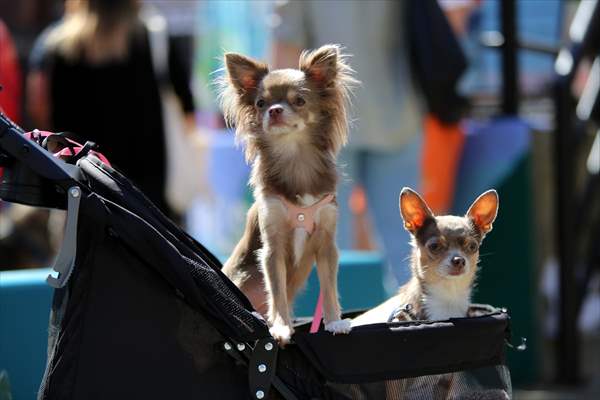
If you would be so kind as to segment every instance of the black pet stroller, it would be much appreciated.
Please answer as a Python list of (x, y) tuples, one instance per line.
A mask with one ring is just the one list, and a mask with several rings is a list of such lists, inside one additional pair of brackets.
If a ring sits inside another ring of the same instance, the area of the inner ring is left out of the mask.
[(506, 311), (484, 306), (482, 316), (441, 321), (379, 324), (355, 328), (349, 335), (334, 336), (322, 330), (311, 335), (307, 324), (299, 324), (291, 345), (279, 350), (263, 319), (254, 312), (247, 298), (220, 272), (221, 264), (211, 253), (168, 220), (127, 179), (99, 159), (91, 142), (72, 150), (64, 159), (55, 158), (46, 148), (52, 143), (74, 144), (59, 135), (24, 134), (22, 130), (0, 114), (0, 166), (5, 167), (0, 187), (0, 198), (6, 201), (67, 210), (65, 238), (54, 267), (58, 274), (47, 279), (55, 289), (50, 319), (47, 364), (38, 399), (254, 399), (273, 398), (296, 399), (505, 399), (511, 397), (510, 375), (505, 363), (505, 349), (510, 340), (509, 318)]

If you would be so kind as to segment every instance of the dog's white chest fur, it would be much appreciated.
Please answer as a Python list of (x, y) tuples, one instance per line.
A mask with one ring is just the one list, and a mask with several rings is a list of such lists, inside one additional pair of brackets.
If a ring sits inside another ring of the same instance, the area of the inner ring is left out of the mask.
[(304, 249), (308, 235), (308, 233), (305, 229), (301, 228), (295, 228), (293, 235), (293, 253), (294, 265), (297, 265), (303, 255)]
[[(308, 236), (308, 232), (302, 228), (295, 228), (293, 235), (293, 253), (294, 265), (297, 265), (301, 258), (304, 252), (304, 250)], [(305, 194), (297, 197), (299, 203), (301, 207), (307, 207), (313, 205), (318, 199), (311, 195)], [(315, 225), (318, 225), (319, 219), (319, 212), (317, 211), (314, 217), (314, 221)]]
[(423, 295), (422, 302), (429, 320), (444, 320), (451, 318), (465, 317), (467, 313), (470, 302), (470, 287), (465, 287), (461, 285), (446, 283), (442, 284), (432, 284), (427, 286), (427, 292)]

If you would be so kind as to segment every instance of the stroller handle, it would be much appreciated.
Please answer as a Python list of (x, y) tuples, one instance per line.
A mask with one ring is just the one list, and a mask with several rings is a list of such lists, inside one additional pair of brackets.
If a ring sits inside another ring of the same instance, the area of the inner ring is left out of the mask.
[(79, 168), (73, 165), (70, 165), (59, 159), (54, 157), (48, 152), (36, 143), (27, 139), (24, 135), (24, 130), (17, 125), (4, 114), (0, 111), (0, 153), (5, 153), (8, 157), (27, 165), (32, 170), (37, 174), (56, 183), (67, 190), (75, 184), (79, 184)]

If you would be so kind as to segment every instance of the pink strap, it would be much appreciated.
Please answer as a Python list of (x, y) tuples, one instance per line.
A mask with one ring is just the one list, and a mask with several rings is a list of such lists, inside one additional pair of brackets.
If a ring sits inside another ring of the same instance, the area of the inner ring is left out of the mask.
[[(73, 155), (70, 148), (63, 148), (63, 149), (55, 153), (54, 152), (54, 156), (61, 158), (64, 157), (73, 156)], [(93, 151), (90, 151), (90, 154), (92, 154), (96, 156), (105, 164), (109, 166), (111, 166), (111, 165), (107, 158), (101, 153)], [(81, 151), (82, 147), (83, 146), (75, 146), (73, 149), (75, 153), (76, 154), (77, 154)]]
[[(74, 155), (69, 147), (65, 147), (58, 151), (53, 154), (54, 156), (59, 158), (71, 156), (78, 154), (82, 150), (83, 146), (79, 143), (71, 139), (66, 139), (72, 146), (75, 153)], [(46, 131), (35, 130), (30, 132), (25, 133), (24, 136), (29, 139), (36, 141), (38, 137), (45, 138), (52, 135), (54, 133)], [(97, 156), (105, 165), (111, 166), (109, 160), (101, 153), (91, 150), (90, 149), (90, 154)]]
[[(307, 207), (300, 207), (288, 201), (282, 196), (278, 196), (288, 210), (288, 219), (293, 228), (304, 228), (309, 234), (312, 234), (315, 224), (314, 218), (317, 211), (323, 206), (332, 202), (335, 198), (335, 194), (328, 194), (320, 200), (312, 205)], [(320, 290), (309, 333), (316, 333), (319, 329), (323, 314), (323, 294)]]
[(319, 329), (319, 328), (323, 313), (323, 295), (321, 291), (320, 291), (316, 307), (314, 313), (312, 322), (311, 327), (309, 332), (312, 333), (316, 333)]
[(335, 195), (331, 194), (330, 193), (317, 202), (307, 207), (300, 207), (290, 202), (282, 196), (279, 196), (280, 200), (283, 202), (288, 212), (288, 219), (293, 228), (304, 228), (309, 234), (312, 234), (315, 224), (315, 216), (317, 211), (323, 206), (330, 203), (335, 199)]

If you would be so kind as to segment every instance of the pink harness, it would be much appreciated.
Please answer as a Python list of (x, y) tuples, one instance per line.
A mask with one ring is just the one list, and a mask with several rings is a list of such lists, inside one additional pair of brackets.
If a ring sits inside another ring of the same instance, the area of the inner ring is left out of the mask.
[(320, 208), (332, 202), (335, 198), (335, 194), (328, 194), (317, 202), (307, 207), (300, 207), (290, 202), (282, 196), (278, 196), (279, 198), (287, 209), (288, 215), (288, 221), (293, 228), (304, 228), (308, 234), (312, 234), (315, 226), (315, 215)]
[[(290, 202), (282, 196), (278, 196), (287, 209), (288, 215), (288, 221), (293, 228), (304, 228), (308, 234), (312, 234), (315, 226), (315, 216), (317, 211), (322, 207), (332, 202), (335, 198), (335, 194), (328, 194), (320, 200), (312, 205), (307, 207), (300, 207)], [(323, 314), (323, 293), (320, 291), (313, 317), (310, 330), (310, 333), (317, 333)]]

